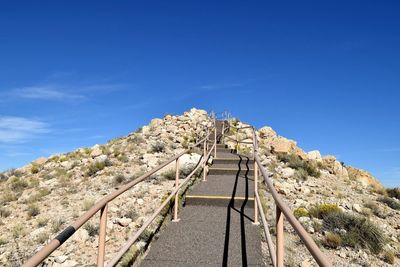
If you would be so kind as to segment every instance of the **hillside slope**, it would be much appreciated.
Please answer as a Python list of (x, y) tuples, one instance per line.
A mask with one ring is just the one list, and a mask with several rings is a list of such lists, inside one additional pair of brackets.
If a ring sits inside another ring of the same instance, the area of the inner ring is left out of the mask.
[[(94, 202), (129, 181), (150, 170), (172, 156), (177, 154), (195, 142), (196, 137), (202, 134), (202, 126), (211, 125), (211, 119), (204, 110), (192, 109), (180, 116), (167, 115), (162, 119), (153, 119), (150, 124), (128, 135), (91, 148), (82, 148), (72, 152), (39, 159), (23, 167), (0, 174), (0, 266), (18, 266), (63, 229), (92, 206)], [(305, 152), (293, 141), (280, 136), (271, 127), (263, 127), (257, 131), (260, 157), (276, 188), (300, 221), (336, 266), (399, 266), (400, 236), (400, 203), (390, 191), (390, 196), (378, 180), (365, 171), (345, 165), (332, 156), (321, 156), (318, 151)], [(111, 203), (109, 213), (106, 261), (110, 258), (133, 232), (137, 230), (159, 205), (164, 197), (173, 187), (174, 171), (170, 167), (133, 188)], [(96, 262), (98, 227), (98, 217), (95, 217), (45, 261), (50, 266), (83, 266)], [(315, 266), (312, 258), (289, 225), (285, 222), (285, 249), (287, 254), (286, 263), (289, 266)], [(264, 199), (265, 209), (270, 225), (274, 225), (275, 207), (266, 187), (260, 184), (260, 192)], [(183, 173), (189, 173), (199, 156), (196, 152), (184, 158), (182, 163)], [(233, 128), (227, 133), (232, 137), (238, 136), (240, 140), (251, 141), (252, 132), (248, 129), (237, 134)], [(250, 155), (252, 147), (248, 145), (240, 145), (239, 152)], [(145, 237), (136, 245), (139, 249), (145, 247), (147, 241)], [(231, 120), (232, 124), (239, 126), (247, 125), (237, 120)], [(234, 148), (235, 144), (226, 138), (227, 145)]]

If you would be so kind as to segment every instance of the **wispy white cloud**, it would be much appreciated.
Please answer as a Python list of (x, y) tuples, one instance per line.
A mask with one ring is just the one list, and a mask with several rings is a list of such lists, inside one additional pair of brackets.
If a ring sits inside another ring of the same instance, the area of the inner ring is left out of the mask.
[(86, 98), (84, 95), (72, 93), (61, 89), (50, 86), (34, 86), (30, 87), (27, 87), (15, 89), (11, 91), (10, 95), (12, 96), (31, 99), (52, 100), (82, 100)]
[(400, 148), (398, 147), (393, 147), (389, 148), (378, 149), (374, 152), (390, 153), (395, 152), (400, 152)]
[(5, 116), (0, 116), (0, 143), (14, 143), (25, 142), (41, 134), (50, 132), (49, 126), (47, 123), (40, 120), (21, 117)]
[(231, 83), (227, 84), (210, 84), (201, 86), (198, 88), (205, 90), (211, 90), (209, 91), (215, 90), (228, 89), (241, 87), (245, 84), (239, 83)]

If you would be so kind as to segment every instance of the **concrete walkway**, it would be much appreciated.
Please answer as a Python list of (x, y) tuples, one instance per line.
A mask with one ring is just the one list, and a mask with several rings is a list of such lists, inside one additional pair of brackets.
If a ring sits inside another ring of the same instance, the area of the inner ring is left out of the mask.
[[(206, 182), (200, 182), (187, 194), (184, 207), (179, 213), (180, 222), (172, 222), (160, 233), (160, 237), (152, 244), (149, 252), (140, 266), (161, 266), (165, 267), (174, 266), (264, 266), (261, 253), (261, 229), (257, 226), (252, 224), (254, 216), (254, 200), (253, 161), (246, 157), (240, 156), (227, 149), (222, 145), (217, 146), (217, 156), (209, 170)], [(217, 132), (221, 132), (220, 122), (217, 126)]]

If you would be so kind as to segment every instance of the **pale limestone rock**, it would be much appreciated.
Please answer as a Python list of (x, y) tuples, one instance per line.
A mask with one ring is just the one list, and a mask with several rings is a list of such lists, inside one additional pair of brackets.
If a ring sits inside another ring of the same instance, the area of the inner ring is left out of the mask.
[(362, 209), (362, 207), (358, 204), (353, 204), (352, 209), (353, 207), (353, 210), (359, 213), (361, 213)]
[(133, 220), (129, 218), (125, 218), (125, 217), (123, 218), (116, 218), (114, 222), (114, 223), (119, 225), (123, 227), (127, 227), (132, 221)]
[(318, 161), (322, 161), (322, 158), (320, 152), (317, 150), (313, 150), (315, 151), (311, 151), (307, 153), (308, 159)]
[(282, 172), (282, 178), (286, 178), (285, 179), (292, 177), (295, 173), (295, 170), (291, 168), (283, 168), (281, 172)]

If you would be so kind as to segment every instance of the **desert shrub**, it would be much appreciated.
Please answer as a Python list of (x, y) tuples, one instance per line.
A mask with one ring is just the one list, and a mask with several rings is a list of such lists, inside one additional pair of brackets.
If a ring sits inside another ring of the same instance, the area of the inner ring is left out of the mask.
[(176, 178), (176, 171), (177, 170), (172, 169), (168, 170), (162, 173), (161, 176), (166, 179), (169, 180), (175, 180)]
[(37, 223), (38, 227), (43, 227), (47, 225), (49, 220), (47, 217), (42, 217), (37, 219)]
[(38, 178), (34, 177), (33, 177), (29, 179), (29, 187), (31, 188), (35, 188), (39, 186), (40, 182)]
[(4, 218), (8, 217), (11, 213), (12, 212), (7, 209), (2, 207), (0, 207), (0, 217)]
[(135, 134), (129, 138), (128, 141), (138, 145), (139, 144), (145, 142), (145, 139), (139, 134)]
[(308, 174), (306, 170), (302, 169), (298, 169), (298, 171), (297, 169), (294, 175), (294, 178), (298, 181), (306, 181), (308, 177)]
[(125, 253), (121, 260), (120, 259), (119, 266), (124, 267), (132, 266), (132, 265), (135, 261), (135, 259), (139, 256), (140, 252), (140, 251), (137, 246), (131, 246), (127, 253)]
[(400, 187), (396, 187), (398, 188), (390, 188), (386, 189), (387, 193), (389, 197), (395, 198), (399, 200), (400, 200)]
[(1, 200), (1, 204), (10, 203), (8, 202), (16, 201), (18, 199), (16, 195), (16, 193), (15, 195), (12, 191), (8, 190), (6, 190), (2, 193)]
[(325, 240), (323, 241), (323, 245), (330, 248), (336, 248), (340, 247), (342, 243), (342, 239), (340, 235), (330, 232), (328, 232), (325, 237)]
[(82, 208), (85, 211), (89, 210), (94, 204), (96, 202), (92, 199), (86, 199), (83, 201)]
[(159, 152), (164, 152), (165, 150), (165, 144), (161, 142), (158, 142), (154, 143), (151, 145), (150, 152), (156, 153)]
[(50, 190), (46, 188), (40, 188), (37, 193), (31, 196), (27, 199), (27, 203), (32, 203), (40, 201), (43, 197), (48, 195), (50, 194)]
[(34, 174), (38, 173), (40, 170), (39, 166), (36, 164), (32, 164), (31, 169), (31, 173)]
[(383, 254), (383, 257), (384, 261), (390, 264), (394, 264), (395, 260), (395, 254), (391, 251), (387, 251), (389, 250), (385, 251)]
[(103, 170), (106, 166), (106, 162), (104, 161), (97, 161), (89, 165), (87, 170), (86, 173), (87, 176), (91, 176), (95, 175), (98, 171)]
[(0, 246), (5, 245), (9, 242), (8, 241), (4, 239), (0, 238)]
[(99, 225), (96, 225), (91, 223), (87, 223), (84, 225), (84, 229), (88, 232), (89, 236), (93, 237), (94, 236), (98, 235), (99, 231)]
[(131, 221), (135, 221), (138, 217), (138, 213), (134, 210), (134, 207), (131, 207), (125, 212), (123, 217), (129, 218), (133, 220)]
[(12, 191), (21, 192), (26, 188), (28, 187), (28, 183), (24, 180), (18, 177), (14, 177), (9, 180), (10, 183), (9, 186)]
[(293, 213), (296, 218), (305, 217), (309, 217), (309, 211), (308, 213), (307, 209), (301, 207), (296, 209), (295, 209)]
[(377, 200), (383, 203), (384, 203), (391, 208), (396, 210), (400, 210), (400, 203), (399, 201), (389, 197), (382, 197)]
[(374, 215), (379, 217), (382, 218), (386, 218), (386, 215), (384, 214), (376, 203), (372, 201), (369, 201), (364, 204), (364, 205), (367, 209), (368, 207)]
[(54, 233), (58, 233), (61, 229), (63, 225), (65, 222), (64, 220), (59, 218), (60, 219), (53, 220), (51, 223), (51, 232)]
[(43, 232), (39, 234), (36, 237), (35, 241), (39, 244), (41, 244), (45, 242), (49, 239), (49, 234), (47, 232)]
[(15, 169), (11, 169), (9, 172), (9, 176), (14, 176), (19, 178), (24, 174), (20, 171)]
[(301, 159), (300, 157), (294, 154), (280, 153), (278, 155), (278, 159), (281, 161), (286, 163), (288, 167), (298, 170), (304, 170), (309, 176), (313, 176), (314, 177), (319, 178), (321, 174), (315, 163)]
[(27, 209), (27, 213), (29, 218), (32, 217), (34, 217), (38, 215), (39, 213), (40, 215), (40, 210), (38, 206), (34, 204), (29, 204), (31, 205), (28, 205)]
[(126, 181), (127, 180), (125, 176), (121, 174), (117, 174), (119, 175), (114, 176), (113, 181), (112, 180), (113, 185), (118, 185)]
[[(370, 221), (364, 217), (356, 216), (349, 214), (341, 212), (335, 212), (325, 215), (323, 218), (324, 223), (323, 226), (325, 230), (331, 231), (339, 235), (342, 239), (342, 244), (346, 246), (358, 248), (368, 248), (371, 252), (376, 253), (381, 252), (387, 240), (382, 231)], [(339, 231), (343, 229), (346, 231)]]
[(18, 238), (25, 235), (26, 233), (26, 231), (23, 225), (22, 224), (18, 224), (14, 226), (11, 231), (14, 238)]
[(335, 204), (319, 204), (310, 208), (309, 211), (308, 211), (311, 216), (317, 218), (322, 219), (323, 217), (332, 213), (337, 213), (341, 212), (341, 209)]

